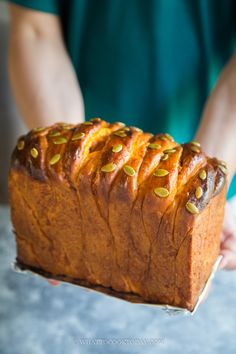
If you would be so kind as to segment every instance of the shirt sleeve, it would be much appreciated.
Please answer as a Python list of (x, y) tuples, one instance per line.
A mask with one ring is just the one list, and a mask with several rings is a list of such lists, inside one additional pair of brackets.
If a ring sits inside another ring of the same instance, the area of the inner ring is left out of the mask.
[(10, 0), (7, 2), (14, 4), (30, 9), (58, 15), (59, 13), (59, 4), (60, 0), (15, 0)]

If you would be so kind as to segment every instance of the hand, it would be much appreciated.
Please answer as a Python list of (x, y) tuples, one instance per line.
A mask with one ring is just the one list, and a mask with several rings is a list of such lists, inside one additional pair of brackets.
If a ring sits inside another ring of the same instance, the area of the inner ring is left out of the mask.
[(221, 249), (220, 254), (222, 254), (223, 258), (220, 264), (220, 268), (223, 269), (232, 270), (236, 269), (236, 217), (232, 209), (233, 208), (231, 204), (227, 203), (226, 203), (223, 229), (221, 237)]
[(52, 279), (48, 279), (48, 283), (53, 286), (57, 286), (60, 285), (60, 282), (56, 280)]

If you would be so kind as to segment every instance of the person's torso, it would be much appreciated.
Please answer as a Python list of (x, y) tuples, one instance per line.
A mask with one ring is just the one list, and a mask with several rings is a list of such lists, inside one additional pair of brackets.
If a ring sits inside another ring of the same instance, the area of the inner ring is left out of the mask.
[(98, 0), (94, 1), (82, 0), (73, 0), (64, 3), (61, 7), (66, 44), (76, 70), (85, 100), (86, 118), (98, 116), (111, 121), (119, 120), (153, 132), (167, 131), (180, 141), (191, 139), (197, 127), (206, 98), (222, 67), (232, 53), (235, 15), (232, 1), (210, 0), (197, 1), (181, 0), (151, 0), (147, 1), (139, 0)]

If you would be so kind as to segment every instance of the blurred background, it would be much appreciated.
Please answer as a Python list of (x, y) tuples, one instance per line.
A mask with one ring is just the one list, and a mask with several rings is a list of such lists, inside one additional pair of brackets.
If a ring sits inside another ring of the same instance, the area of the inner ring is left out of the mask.
[(0, 205), (0, 257), (1, 261), (0, 274), (0, 354), (42, 354), (115, 353), (129, 354), (134, 353), (197, 353), (201, 352), (210, 354), (221, 353), (232, 354), (236, 352), (236, 279), (235, 272), (220, 271), (216, 275), (207, 301), (199, 307), (198, 311), (193, 317), (181, 315), (171, 316), (159, 309), (152, 306), (134, 305), (98, 294), (86, 291), (72, 285), (62, 284), (57, 287), (50, 286), (44, 279), (31, 275), (24, 275), (13, 271), (12, 267), (15, 257), (15, 244), (10, 221), (9, 207), (5, 204), (7, 200), (7, 173), (9, 166), (9, 157), (18, 136), (24, 132), (25, 128), (20, 118), (11, 95), (7, 71), (7, 46), (9, 26), (9, 20), (6, 4), (0, 1)]

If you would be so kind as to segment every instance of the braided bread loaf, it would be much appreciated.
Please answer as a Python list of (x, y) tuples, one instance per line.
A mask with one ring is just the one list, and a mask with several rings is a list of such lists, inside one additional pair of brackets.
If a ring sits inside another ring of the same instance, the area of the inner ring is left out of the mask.
[(179, 145), (167, 134), (152, 135), (134, 127), (127, 127), (118, 122), (110, 124), (97, 117), (82, 124), (74, 125), (59, 123), (49, 127), (35, 129), (19, 139), (17, 146), (13, 152), (9, 183), (12, 219), (17, 241), (17, 261), (23, 267), (31, 269), (48, 277), (65, 280), (133, 301), (168, 304), (192, 310), (210, 273), (219, 251), (220, 238), (224, 209), (226, 189), (226, 167), (224, 162), (208, 157), (201, 151), (200, 144), (195, 141), (185, 144)]

